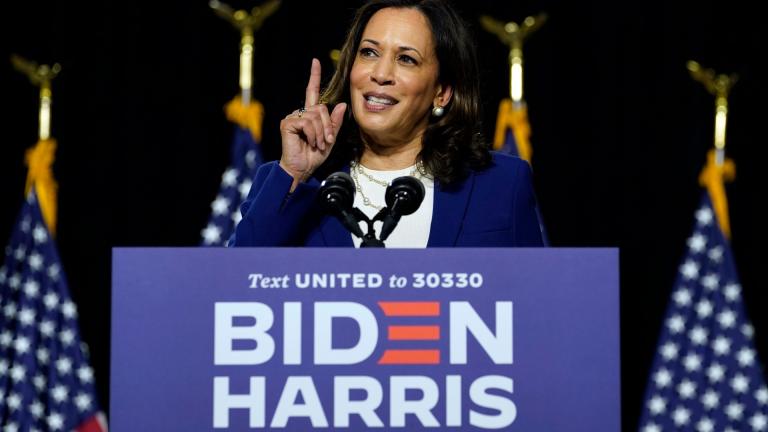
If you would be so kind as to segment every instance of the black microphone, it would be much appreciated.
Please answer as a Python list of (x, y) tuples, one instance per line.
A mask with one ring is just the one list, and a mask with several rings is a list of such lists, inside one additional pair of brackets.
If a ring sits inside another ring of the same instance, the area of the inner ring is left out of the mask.
[(385, 201), (389, 210), (383, 217), (383, 223), (380, 235), (381, 241), (386, 240), (395, 228), (400, 220), (401, 216), (409, 215), (415, 212), (421, 204), (425, 195), (425, 188), (421, 181), (412, 176), (405, 176), (394, 179), (389, 185), (385, 193)]
[(337, 217), (342, 224), (351, 232), (361, 239), (364, 235), (359, 226), (359, 216), (353, 210), (355, 187), (354, 183), (350, 175), (345, 172), (336, 172), (327, 177), (321, 184), (318, 196), (323, 207), (330, 213)]

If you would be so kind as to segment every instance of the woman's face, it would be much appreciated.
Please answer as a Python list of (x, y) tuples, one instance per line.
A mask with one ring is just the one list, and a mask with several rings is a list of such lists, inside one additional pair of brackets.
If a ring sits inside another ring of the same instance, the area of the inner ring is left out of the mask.
[(352, 68), (350, 78), (351, 107), (354, 117), (363, 133), (379, 145), (388, 146), (406, 143), (421, 137), (427, 126), (433, 104), (445, 105), (450, 97), (450, 88), (444, 89), (437, 83), (439, 67), (430, 26), (425, 16), (415, 8), (384, 8), (372, 16), (364, 30)]

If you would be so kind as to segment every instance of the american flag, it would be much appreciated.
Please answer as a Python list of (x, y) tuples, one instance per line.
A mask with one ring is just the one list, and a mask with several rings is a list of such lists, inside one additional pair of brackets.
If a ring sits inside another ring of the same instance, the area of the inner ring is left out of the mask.
[(224, 172), (219, 192), (217, 196), (211, 205), (212, 212), (208, 223), (202, 232), (202, 246), (225, 246), (235, 227), (241, 218), (239, 210), (240, 205), (246, 198), (251, 186), (252, 180), (263, 160), (260, 148), (249, 129), (237, 126), (232, 151), (231, 164)]
[(36, 194), (32, 191), (25, 202), (6, 250), (4, 263), (0, 270), (0, 424), (3, 432), (26, 431), (60, 431), (97, 432), (106, 430), (106, 423), (99, 409), (95, 393), (93, 371), (88, 363), (87, 351), (79, 336), (76, 308), (70, 297), (56, 248), (42, 217)]
[(640, 426), (640, 432), (681, 431), (711, 432), (751, 432), (768, 431), (768, 389), (756, 355), (753, 339), (754, 331), (745, 314), (742, 293), (730, 248), (720, 228), (708, 193), (704, 192), (701, 204), (695, 215), (695, 228), (687, 243), (688, 249), (680, 267), (664, 323), (658, 349), (647, 387)]

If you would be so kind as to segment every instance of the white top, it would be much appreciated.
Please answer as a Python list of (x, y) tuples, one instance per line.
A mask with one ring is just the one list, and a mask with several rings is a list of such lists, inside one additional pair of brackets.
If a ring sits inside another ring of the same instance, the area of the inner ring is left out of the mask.
[[(419, 209), (411, 215), (402, 216), (396, 228), (385, 241), (386, 248), (426, 248), (428, 241), (433, 213), (434, 193), (434, 182), (432, 177), (413, 175), (422, 182), (425, 188), (425, 197)], [(358, 208), (371, 219), (378, 213), (378, 209), (364, 204), (363, 194), (369, 199), (370, 203), (378, 207), (386, 206), (385, 197), (386, 187), (370, 180), (364, 174), (357, 174), (357, 184), (363, 192), (355, 191), (354, 206)], [(393, 171), (384, 171), (372, 170), (360, 165), (363, 171), (375, 179), (388, 183), (398, 177), (412, 175), (416, 165), (404, 169)], [(378, 221), (373, 224), (378, 239), (383, 222)], [(362, 240), (352, 234), (355, 247), (359, 248)], [(360, 226), (364, 234), (368, 231), (367, 223), (363, 221)], [(355, 178), (355, 172), (350, 174)]]

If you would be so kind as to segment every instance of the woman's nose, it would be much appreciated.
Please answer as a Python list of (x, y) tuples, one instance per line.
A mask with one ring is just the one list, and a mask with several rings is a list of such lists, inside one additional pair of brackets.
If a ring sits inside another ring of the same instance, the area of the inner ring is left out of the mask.
[(371, 72), (371, 80), (375, 82), (380, 85), (392, 85), (394, 82), (394, 63), (382, 58), (377, 61), (373, 68)]

